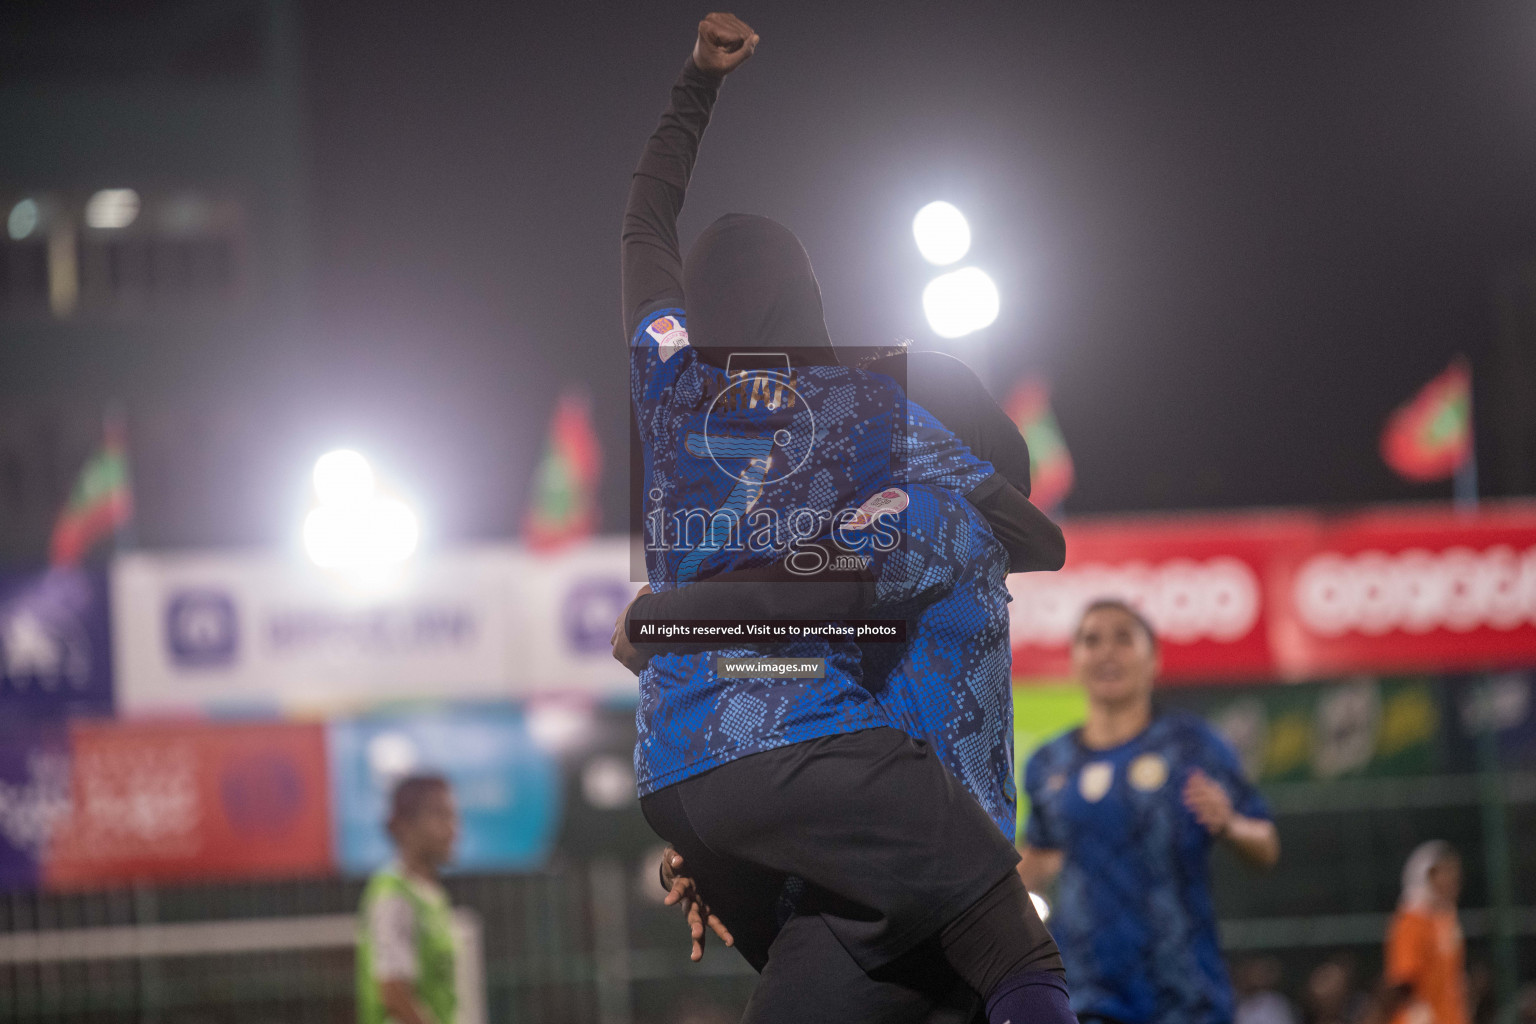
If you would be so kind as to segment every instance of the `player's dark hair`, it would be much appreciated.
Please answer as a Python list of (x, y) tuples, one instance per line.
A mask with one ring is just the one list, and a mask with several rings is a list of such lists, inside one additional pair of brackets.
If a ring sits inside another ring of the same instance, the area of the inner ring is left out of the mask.
[(444, 776), (432, 773), (406, 775), (396, 783), (391, 792), (388, 822), (390, 827), (412, 820), (421, 813), (430, 797), (436, 793), (449, 791), (449, 783)]
[(1078, 625), (1073, 635), (1075, 640), (1088, 616), (1097, 610), (1116, 610), (1131, 618), (1148, 639), (1154, 652), (1160, 647), (1157, 633), (1147, 618), (1137, 609), (1123, 599), (1111, 597), (1101, 597), (1093, 600), (1086, 606), (1078, 620)]

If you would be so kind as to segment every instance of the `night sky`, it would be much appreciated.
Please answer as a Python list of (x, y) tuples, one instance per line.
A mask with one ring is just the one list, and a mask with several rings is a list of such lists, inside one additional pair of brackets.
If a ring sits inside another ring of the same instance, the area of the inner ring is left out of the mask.
[[(1445, 498), (1450, 485), (1409, 486), (1394, 479), (1375, 452), (1386, 414), (1461, 351), (1472, 357), (1480, 401), (1493, 375), (1497, 275), (1536, 252), (1536, 8), (1526, 3), (1176, 3), (1076, 0), (1058, 3), (841, 5), (772, 2), (735, 10), (763, 36), (757, 55), (725, 85), (684, 212), (684, 242), (727, 210), (769, 214), (800, 234), (818, 270), (834, 341), (877, 345), (903, 335), (937, 348), (921, 312), (920, 289), (933, 273), (912, 244), (910, 217), (930, 199), (949, 199), (971, 218), (974, 261), (999, 282), (1003, 314), (987, 331), (944, 345), (982, 370), (1000, 398), (1024, 372), (1047, 376), (1078, 475), (1068, 514)], [(390, 452), (448, 538), (499, 536), (514, 530), (548, 414), (561, 386), (588, 385), (606, 450), (605, 527), (624, 526), (626, 404), (617, 240), (627, 181), (705, 10), (680, 4), (388, 3), (318, 0), (303, 9), (317, 347), (334, 387), (327, 421)], [(1480, 422), (1485, 492), (1500, 493), (1497, 432)]]

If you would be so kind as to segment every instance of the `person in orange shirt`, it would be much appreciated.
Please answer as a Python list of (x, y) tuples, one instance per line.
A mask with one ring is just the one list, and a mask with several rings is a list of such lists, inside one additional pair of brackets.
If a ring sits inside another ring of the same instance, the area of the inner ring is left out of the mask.
[(1461, 884), (1461, 860), (1454, 848), (1442, 840), (1421, 843), (1412, 853), (1404, 866), (1402, 898), (1387, 935), (1386, 950), (1384, 1017), (1392, 1024), (1469, 1024), (1464, 964), (1464, 940), (1456, 910)]

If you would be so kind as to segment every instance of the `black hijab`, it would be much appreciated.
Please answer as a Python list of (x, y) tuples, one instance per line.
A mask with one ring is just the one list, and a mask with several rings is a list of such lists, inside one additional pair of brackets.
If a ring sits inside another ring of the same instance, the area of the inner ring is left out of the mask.
[(726, 353), (710, 349), (753, 350), (831, 349), (832, 344), (825, 325), (821, 295), (810, 260), (798, 238), (788, 228), (766, 217), (746, 214), (726, 214), (707, 227), (689, 251), (684, 266), (684, 291), (690, 341), (706, 361), (723, 367)]

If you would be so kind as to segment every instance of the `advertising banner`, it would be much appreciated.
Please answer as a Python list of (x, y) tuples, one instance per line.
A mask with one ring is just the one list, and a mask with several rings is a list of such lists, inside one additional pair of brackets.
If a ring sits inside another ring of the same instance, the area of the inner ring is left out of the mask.
[[(1451, 677), (1445, 712), (1451, 727), (1447, 730), (1450, 762), (1455, 769), (1470, 770), (1485, 767), (1490, 753), (1504, 768), (1536, 766), (1536, 671), (1498, 673), (1473, 677)], [(1484, 746), (1489, 738), (1493, 741), (1491, 751)]]
[(1536, 664), (1536, 512), (1529, 508), (1494, 508), (1469, 515), (1448, 509), (1405, 512), (1378, 512), (1324, 521), (1310, 547), (1277, 552), (1270, 569), (1274, 589), (1285, 598), (1275, 605), (1270, 631), (1277, 668), (1282, 675), (1319, 677), (1368, 668), (1383, 672), (1431, 667), (1442, 671), (1475, 670)]
[(638, 691), (636, 678), (612, 659), (610, 640), (617, 618), (641, 586), (629, 580), (629, 546), (624, 538), (603, 538), (546, 556), (530, 553), (520, 556), (514, 586), (520, 630), (516, 668), (522, 692), (555, 690), (601, 696), (635, 697)]
[(447, 777), (461, 818), (454, 867), (467, 870), (500, 869), (529, 870), (543, 865), (555, 841), (560, 816), (561, 782), (555, 759), (537, 740), (522, 709), (510, 706), (490, 706), (429, 713), (389, 715), (334, 722), (329, 725), (335, 859), (344, 871), (365, 875), (389, 861), (394, 854), (385, 830), (393, 784), (410, 773), (432, 773)]
[(70, 766), (68, 732), (63, 723), (18, 723), (13, 721), (0, 725), (0, 890), (35, 888), (41, 884), (48, 843), (58, 822), (67, 815), (70, 805)]
[(53, 826), (43, 863), (43, 883), (52, 888), (88, 887), (138, 880), (301, 876), (326, 873), (330, 866), (329, 820), (323, 728), (317, 725), (282, 723), (224, 723), (102, 724), (75, 725), (70, 731), (69, 809)]
[[(1060, 679), (1068, 675), (1071, 634), (1087, 602), (1104, 595), (1125, 598), (1143, 611), (1158, 630), (1166, 683), (1325, 679), (1356, 673), (1485, 672), (1536, 666), (1536, 503), (1506, 503), (1468, 514), (1440, 508), (1381, 511), (1332, 517), (1302, 512), (1121, 518), (1068, 522), (1065, 568), (1008, 577), (1015, 679)], [(357, 580), (276, 556), (133, 555), (118, 559), (111, 584), (115, 673), (118, 709), (129, 712), (250, 710), (348, 711), (404, 699), (505, 699), (553, 693), (634, 699), (637, 682), (609, 656), (614, 621), (633, 595), (625, 540), (606, 537), (539, 555), (509, 544), (422, 556), (391, 577)], [(68, 684), (85, 641), (38, 643), (41, 616), (0, 621), (0, 664), (23, 667), (30, 692), (55, 694)], [(74, 636), (61, 624), (48, 636)]]
[(53, 569), (34, 573), (0, 575), (0, 718), (60, 719), (73, 715), (110, 715), (114, 709), (107, 580), (99, 570)]
[(1096, 597), (1119, 597), (1140, 609), (1158, 629), (1165, 679), (1212, 679), (1267, 675), (1274, 669), (1268, 629), (1277, 597), (1268, 585), (1271, 565), (1282, 553), (1307, 546), (1316, 528), (1307, 516), (1275, 514), (1258, 516), (1200, 517), (1073, 523), (1066, 525), (1067, 559), (1060, 572), (1016, 574), (1009, 577), (1015, 676), (1061, 677), (1069, 672), (1069, 644), (1083, 609)]
[(1488, 671), (1536, 665), (1536, 504), (1508, 503), (1469, 513), (1443, 508), (1378, 511), (1331, 518), (1305, 513), (1198, 516), (1091, 521), (1066, 525), (1067, 561), (1063, 571), (1010, 576), (1015, 677), (1059, 677), (1067, 671), (1071, 632), (1088, 601), (1104, 595), (1126, 599), (1144, 612), (1160, 633), (1165, 681), (1224, 681), (1261, 678), (1318, 679), (1358, 672)]
[(329, 711), (406, 697), (470, 698), (508, 696), (514, 691), (517, 627), (511, 590), (517, 575), (514, 549), (490, 548), (423, 558), (390, 577), (360, 579), (330, 574), (298, 561), (268, 556), (190, 555), (132, 555), (117, 560), (113, 580), (120, 705), (128, 713), (197, 709)]
[(1165, 701), (1202, 715), (1233, 744), (1249, 777), (1256, 782), (1329, 781), (1341, 778), (1425, 774), (1441, 768), (1442, 711), (1438, 680), (1427, 677), (1374, 678), (1361, 676), (1333, 683), (1189, 690), (1165, 695)]

